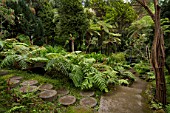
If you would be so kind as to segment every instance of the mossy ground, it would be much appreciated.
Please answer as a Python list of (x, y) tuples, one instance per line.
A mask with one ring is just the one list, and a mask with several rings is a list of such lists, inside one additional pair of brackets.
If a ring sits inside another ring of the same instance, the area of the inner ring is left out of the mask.
[[(9, 74), (2, 76), (0, 76), (0, 79), (3, 81), (7, 81), (10, 77), (15, 76), (22, 76), (23, 78), (23, 80), (38, 80), (39, 84), (48, 83), (52, 84), (54, 87), (53, 89), (65, 88), (69, 90), (70, 91), (69, 94), (75, 96), (77, 100), (73, 105), (69, 106), (65, 106), (61, 105), (58, 101), (59, 95), (57, 99), (52, 102), (45, 102), (37, 97), (33, 98), (38, 100), (31, 101), (32, 104), (37, 104), (38, 101), (40, 105), (39, 106), (40, 111), (38, 111), (38, 107), (34, 110), (29, 111), (32, 112), (43, 112), (41, 113), (50, 112), (64, 113), (69, 112), (78, 113), (83, 109), (84, 112), (81, 113), (90, 113), (91, 110), (87, 110), (83, 108), (78, 109), (75, 107), (79, 106), (79, 102), (81, 98), (83, 98), (80, 94), (81, 89), (75, 87), (72, 82), (65, 77), (61, 78), (52, 78), (49, 76), (45, 76), (37, 74), (31, 73), (25, 72), (27, 71), (13, 70), (8, 70), (9, 72)], [(10, 94), (6, 94), (9, 93), (6, 91), (8, 87), (7, 88), (7, 84), (0, 84), (4, 86), (2, 93), (1, 91), (0, 100), (0, 108), (1, 106), (0, 112), (4, 112), (8, 111), (12, 108), (18, 106), (22, 108), (15, 108), (18, 109), (23, 109), (22, 106), (27, 106), (26, 109), (29, 109), (27, 105), (29, 103), (24, 103), (24, 105), (20, 102), (18, 102), (14, 101), (14, 96), (11, 95), (11, 91)], [(99, 99), (102, 93), (100, 91), (96, 91), (95, 89), (95, 97), (98, 101), (99, 103)], [(100, 105), (97, 105), (96, 107), (92, 109), (92, 111), (94, 110), (98, 110), (98, 106)], [(46, 110), (44, 109), (49, 109), (50, 106), (51, 111)], [(29, 98), (31, 98), (34, 96), (32, 95), (33, 96)], [(25, 110), (21, 111), (24, 112), (24, 111)], [(24, 100), (19, 100), (22, 101)], [(35, 108), (30, 108), (33, 109)], [(7, 96), (4, 96), (5, 95)], [(37, 103), (34, 103), (35, 102)]]

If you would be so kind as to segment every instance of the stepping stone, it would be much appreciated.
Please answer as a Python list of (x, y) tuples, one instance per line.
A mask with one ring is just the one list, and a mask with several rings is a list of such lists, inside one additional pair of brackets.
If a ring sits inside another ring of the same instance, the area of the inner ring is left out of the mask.
[(20, 83), (20, 80), (13, 79), (9, 79), (9, 81), (8, 82), (11, 88), (17, 87)]
[(56, 99), (57, 95), (57, 91), (55, 90), (44, 90), (46, 91), (42, 91), (39, 95), (39, 97), (46, 101), (54, 101), (52, 100)]
[(91, 97), (84, 97), (86, 98), (82, 98), (80, 101), (80, 105), (88, 107), (93, 107), (97, 105), (97, 100), (95, 98)]
[(24, 86), (20, 88), (20, 92), (24, 93), (35, 92), (39, 89), (38, 88), (37, 86), (30, 86), (26, 85), (28, 86)]
[(95, 92), (93, 91), (81, 91), (80, 94), (81, 96), (85, 96), (89, 97), (94, 96)]
[(1, 70), (0, 72), (0, 76), (6, 75), (10, 73), (9, 72), (5, 70)]
[(59, 99), (59, 103), (63, 105), (67, 105), (66, 106), (74, 104), (76, 102), (76, 98), (75, 97), (70, 95), (65, 95), (67, 96), (64, 96), (60, 98)]
[(68, 94), (69, 92), (69, 90), (62, 88), (57, 90), (58, 96), (63, 96)]
[(52, 84), (44, 84), (40, 86), (39, 89), (39, 90), (43, 90), (41, 91), (46, 90), (50, 90), (54, 87), (53, 86)]
[(33, 85), (37, 85), (38, 83), (38, 81), (36, 80), (28, 80), (21, 83), (22, 86), (30, 85), (29, 86)]
[(11, 79), (18, 80), (22, 80), (24, 78), (20, 76), (12, 76), (14, 77), (10, 77), (10, 81)]

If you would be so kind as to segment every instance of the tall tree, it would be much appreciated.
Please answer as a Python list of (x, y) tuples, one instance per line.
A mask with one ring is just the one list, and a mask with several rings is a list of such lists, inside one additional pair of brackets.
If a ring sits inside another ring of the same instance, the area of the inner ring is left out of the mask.
[(154, 22), (154, 38), (152, 47), (151, 56), (151, 62), (155, 73), (156, 81), (156, 99), (164, 105), (166, 104), (166, 87), (164, 71), (165, 61), (165, 56), (164, 41), (163, 32), (161, 28), (160, 21), (160, 17), (161, 9), (159, 5), (158, 0), (153, 0), (155, 11), (155, 13), (154, 14), (148, 6), (146, 0), (136, 0), (148, 13), (151, 17)]
[[(59, 31), (60, 36), (62, 39), (65, 38), (65, 40), (70, 40), (70, 44), (73, 40), (75, 44), (75, 50), (80, 48), (83, 43), (83, 34), (84, 36), (88, 28), (89, 24), (87, 17), (87, 16), (84, 12), (84, 11), (81, 0), (59, 0), (59, 5), (58, 12), (60, 17), (59, 22)], [(71, 49), (71, 46), (70, 47)]]

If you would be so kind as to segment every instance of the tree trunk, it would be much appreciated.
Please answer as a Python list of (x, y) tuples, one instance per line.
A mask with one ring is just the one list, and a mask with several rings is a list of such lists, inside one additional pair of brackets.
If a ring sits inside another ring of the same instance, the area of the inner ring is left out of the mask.
[(164, 71), (165, 61), (165, 56), (164, 39), (163, 34), (160, 23), (160, 15), (161, 9), (159, 5), (158, 4), (158, 0), (153, 0), (154, 3), (155, 13), (152, 13), (151, 9), (148, 6), (146, 0), (136, 0), (148, 13), (153, 20), (155, 25), (154, 28), (155, 28), (154, 37), (152, 48), (151, 55), (151, 62), (153, 67), (154, 73), (155, 71), (156, 85), (156, 99), (164, 105), (166, 104), (166, 87)]
[(166, 104), (166, 87), (164, 71), (165, 61), (165, 57), (164, 40), (163, 33), (161, 29), (160, 22), (160, 6), (159, 8), (157, 0), (154, 0), (155, 10), (155, 16), (154, 21), (155, 27), (154, 38), (152, 47), (151, 58), (151, 62), (155, 73), (156, 81), (156, 99), (164, 105)]
[(74, 52), (74, 40), (71, 40), (72, 52)]

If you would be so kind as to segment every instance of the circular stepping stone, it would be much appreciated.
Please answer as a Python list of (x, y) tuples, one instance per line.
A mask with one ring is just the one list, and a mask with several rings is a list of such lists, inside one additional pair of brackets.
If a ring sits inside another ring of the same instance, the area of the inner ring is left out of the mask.
[(9, 72), (4, 70), (1, 70), (0, 72), (0, 76), (6, 75), (10, 73)]
[(57, 91), (55, 90), (44, 90), (46, 91), (42, 91), (39, 95), (39, 97), (46, 101), (54, 101), (52, 100), (56, 99), (57, 95)]
[(68, 94), (69, 92), (69, 90), (62, 88), (57, 90), (58, 96), (63, 96)]
[(10, 79), (9, 80), (9, 84), (11, 87), (12, 88), (13, 88), (19, 85), (20, 84), (20, 80)]
[(64, 96), (60, 98), (59, 99), (59, 103), (63, 105), (66, 105), (67, 106), (75, 103), (76, 102), (76, 98), (75, 97), (70, 95), (65, 95), (67, 96)]
[(20, 92), (24, 93), (35, 92), (39, 89), (38, 88), (37, 86), (24, 86), (20, 88)]
[(24, 78), (20, 76), (12, 76), (14, 77), (10, 77), (10, 81), (11, 79), (18, 80), (22, 80)]
[(93, 107), (97, 105), (97, 100), (95, 98), (91, 97), (85, 97), (87, 98), (82, 98), (80, 101), (80, 105), (88, 107)]
[(39, 90), (43, 90), (41, 91), (46, 90), (50, 90), (54, 87), (53, 86), (52, 84), (44, 84), (40, 86), (39, 89)]
[(95, 92), (93, 91), (81, 91), (80, 94), (81, 96), (85, 96), (89, 97), (94, 96)]
[(38, 81), (36, 80), (28, 80), (23, 82), (22, 81), (21, 85), (26, 86), (27, 85), (31, 86), (32, 85), (37, 85), (38, 83)]

